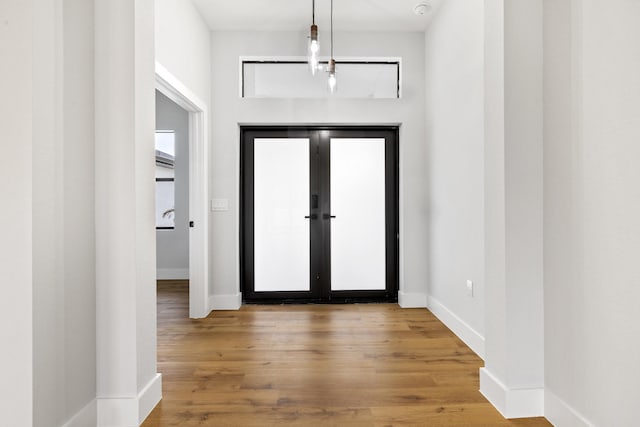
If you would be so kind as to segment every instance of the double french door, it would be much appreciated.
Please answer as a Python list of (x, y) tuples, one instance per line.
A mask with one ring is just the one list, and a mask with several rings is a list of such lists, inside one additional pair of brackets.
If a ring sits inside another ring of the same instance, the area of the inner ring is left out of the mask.
[(241, 271), (243, 295), (246, 302), (308, 301), (313, 302), (397, 301), (398, 283), (398, 128), (376, 127), (359, 128), (245, 127), (241, 131)]

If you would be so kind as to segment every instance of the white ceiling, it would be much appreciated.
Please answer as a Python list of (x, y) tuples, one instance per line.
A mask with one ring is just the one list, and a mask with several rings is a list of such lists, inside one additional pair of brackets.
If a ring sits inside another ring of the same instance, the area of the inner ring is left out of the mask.
[[(192, 0), (199, 11), (212, 30), (299, 31), (308, 30), (311, 20), (312, 0)], [(428, 25), (436, 7), (442, 0), (425, 0), (433, 6), (431, 12), (422, 16), (415, 16), (413, 8), (424, 0), (334, 0), (334, 31), (424, 31)], [(316, 0), (316, 23), (322, 29), (329, 29), (330, 0)]]

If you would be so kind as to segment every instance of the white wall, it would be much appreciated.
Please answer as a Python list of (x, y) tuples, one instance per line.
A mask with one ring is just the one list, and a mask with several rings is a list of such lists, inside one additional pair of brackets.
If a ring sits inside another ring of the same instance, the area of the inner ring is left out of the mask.
[(66, 1), (61, 9), (55, 7), (62, 4), (54, 2), (39, 7), (40, 30), (48, 33), (37, 52), (37, 69), (47, 84), (34, 84), (34, 89), (41, 100), (37, 103), (34, 139), (34, 213), (33, 217), (34, 243), (33, 263), (34, 309), (34, 426), (61, 425), (77, 415), (95, 423), (96, 360), (95, 277), (94, 158), (93, 39), (93, 2), (89, 0)]
[(156, 60), (209, 107), (211, 91), (210, 30), (191, 1), (183, 0), (155, 0), (155, 50)]
[[(229, 199), (230, 211), (214, 213), (211, 217), (211, 292), (214, 300), (237, 296), (239, 291), (239, 202), (239, 124), (326, 124), (401, 123), (400, 137), (401, 235), (401, 291), (405, 294), (407, 304), (412, 297), (423, 307), (427, 277), (427, 234), (425, 182), (426, 178), (424, 132), (424, 37), (422, 33), (339, 33), (335, 35), (335, 56), (386, 56), (403, 57), (403, 98), (399, 100), (310, 99), (240, 99), (239, 94), (239, 56), (306, 56), (305, 34), (294, 32), (212, 32), (212, 57), (216, 60), (212, 71), (212, 139), (210, 197)], [(322, 49), (326, 51), (329, 46), (323, 42)]]
[(595, 1), (547, 0), (545, 4), (545, 198), (545, 358), (546, 416), (559, 427), (585, 425), (631, 427), (637, 425), (637, 403), (640, 399), (638, 362), (640, 358), (640, 298), (638, 253), (640, 249), (640, 170), (637, 166), (640, 155), (640, 56), (637, 51), (640, 35), (640, 2), (615, 0), (603, 4)]
[[(442, 3), (425, 35), (426, 85), (426, 134), (429, 193), (429, 257), (430, 272), (428, 305), (430, 309), (480, 355), (484, 354), (484, 47), (484, 2), (470, 2), (466, 0), (450, 0)], [(474, 285), (473, 297), (467, 294), (466, 280), (472, 280)]]
[(154, 2), (150, 0), (115, 0), (107, 2), (95, 2), (95, 137), (96, 157), (95, 178), (96, 215), (97, 383), (98, 426), (135, 425), (142, 421), (161, 397), (161, 378), (156, 369), (155, 201), (155, 153), (154, 148), (155, 110), (154, 51)]
[(543, 304), (543, 252), (542, 241), (543, 205), (542, 150), (543, 146), (542, 123), (543, 110), (542, 95), (543, 56), (542, 47), (542, 1), (511, 2), (504, 0), (485, 0), (485, 264), (485, 368), (481, 369), (480, 390), (507, 418), (540, 416), (544, 413)]
[(175, 161), (174, 165), (175, 189), (175, 228), (171, 230), (156, 230), (156, 261), (158, 278), (189, 278), (189, 149), (189, 116), (187, 112), (161, 93), (156, 90), (156, 130), (173, 130), (175, 137)]
[[(507, 366), (507, 384), (515, 389), (539, 389), (543, 384), (543, 169), (543, 34), (542, 0), (529, 0), (525, 3), (505, 1), (505, 140), (504, 151), (506, 219), (506, 295), (507, 301), (506, 336), (510, 356)], [(485, 307), (494, 311), (495, 307)]]
[(34, 99), (32, 74), (34, 63), (32, 47), (36, 33), (33, 12), (38, 3), (14, 0), (0, 2), (0, 89), (4, 95), (0, 100), (3, 134), (1, 145), (3, 155), (8, 160), (0, 170), (0, 193), (2, 197), (2, 207), (0, 217), (6, 226), (0, 244), (0, 274), (3, 279), (3, 296), (0, 300), (0, 335), (3, 339), (0, 363), (3, 367), (0, 385), (0, 412), (6, 425), (31, 425), (32, 421), (32, 256), (32, 165), (33, 111)]
[(1, 112), (4, 134), (2, 150), (8, 161), (2, 171), (9, 174), (1, 179), (3, 202), (3, 221), (7, 226), (2, 241), (2, 275), (8, 284), (1, 308), (3, 331), (2, 363), (5, 367), (0, 395), (4, 425), (59, 426), (83, 411), (83, 423), (95, 424), (95, 413), (91, 405), (95, 397), (95, 276), (93, 252), (94, 219), (93, 214), (93, 39), (92, 34), (93, 2), (88, 0), (61, 2), (42, 0), (35, 2), (3, 2), (0, 8), (0, 44), (3, 58), (12, 58), (3, 65), (2, 90), (4, 94)]

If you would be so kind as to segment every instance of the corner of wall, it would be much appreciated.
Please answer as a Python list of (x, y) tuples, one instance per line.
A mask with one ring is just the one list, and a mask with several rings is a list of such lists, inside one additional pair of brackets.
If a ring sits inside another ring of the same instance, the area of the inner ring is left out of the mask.
[[(97, 399), (97, 423), (91, 424), (77, 424), (77, 426), (97, 425), (99, 427), (130, 426), (138, 426), (145, 420), (154, 408), (160, 401), (162, 397), (162, 378), (161, 374), (156, 374), (135, 397), (106, 397)], [(75, 427), (75, 425), (68, 427)]]
[(209, 306), (211, 311), (216, 310), (239, 310), (242, 305), (242, 294), (239, 292), (235, 294), (231, 294), (221, 295), (223, 294), (211, 295), (209, 298)]
[(544, 415), (545, 409), (545, 392), (544, 388), (521, 389), (510, 389), (504, 384), (486, 368), (480, 368), (480, 391), (499, 412), (507, 419), (534, 417), (539, 417)]
[(547, 388), (546, 387), (544, 395), (544, 415), (548, 421), (557, 426), (588, 427), (594, 427), (595, 425), (587, 420), (585, 417)]
[(398, 303), (400, 307), (405, 309), (412, 308), (427, 308), (427, 295), (423, 293), (406, 293), (402, 291), (398, 291)]
[(430, 295), (427, 300), (427, 308), (443, 323), (480, 357), (484, 360), (485, 354), (485, 338), (472, 327), (441, 302)]
[(88, 404), (69, 419), (62, 427), (84, 427), (88, 426), (97, 425), (97, 400), (93, 398)]

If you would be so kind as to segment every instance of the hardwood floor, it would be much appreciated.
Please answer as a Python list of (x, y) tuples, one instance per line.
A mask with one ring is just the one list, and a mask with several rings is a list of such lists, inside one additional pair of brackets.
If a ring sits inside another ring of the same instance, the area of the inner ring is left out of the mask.
[(163, 375), (163, 400), (144, 423), (144, 427), (173, 426), (432, 426), (552, 426), (544, 418), (505, 421), (478, 391), (478, 371), (483, 362), (470, 349), (425, 309), (402, 310), (396, 305), (333, 305), (243, 306), (240, 311), (216, 312), (201, 320), (188, 320), (188, 285), (184, 282), (161, 282), (158, 287), (158, 350), (159, 370)]

